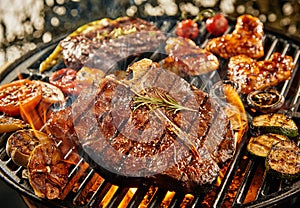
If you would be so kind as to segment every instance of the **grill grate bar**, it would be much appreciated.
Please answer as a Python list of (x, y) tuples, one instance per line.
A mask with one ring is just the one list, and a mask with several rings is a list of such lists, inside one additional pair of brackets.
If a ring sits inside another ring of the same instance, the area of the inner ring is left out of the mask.
[(275, 40), (273, 40), (272, 44), (269, 49), (268, 52), (265, 57), (265, 60), (269, 59), (271, 55), (274, 51), (276, 47), (276, 45), (277, 45), (279, 40), (278, 39), (277, 37)]
[(291, 111), (297, 111), (298, 108), (300, 103), (300, 98), (299, 100), (300, 96), (300, 86), (299, 86), (294, 98), (292, 102), (292, 106), (291, 104), (292, 108), (291, 106)]
[(197, 208), (202, 206), (202, 202), (203, 202), (205, 196), (203, 195), (204, 196), (199, 196), (195, 197), (191, 206), (191, 208)]
[(285, 55), (286, 55), (287, 52), (290, 46), (290, 44), (286, 43), (284, 48), (282, 52), (283, 57)]
[(167, 190), (159, 188), (158, 189), (155, 193), (153, 197), (152, 197), (150, 202), (148, 206), (150, 208), (152, 208), (159, 207), (165, 196), (167, 192)]
[(264, 195), (265, 194), (263, 194), (266, 187), (266, 178), (267, 174), (265, 170), (263, 176), (261, 179), (262, 183), (258, 190), (257, 194), (256, 195), (255, 200), (259, 199), (260, 197)]
[(77, 171), (80, 165), (80, 164), (84, 162), (83, 158), (81, 158), (77, 164), (75, 166), (70, 172), (68, 176), (68, 178), (71, 178)]
[(108, 184), (107, 180), (104, 180), (98, 187), (91, 197), (89, 203), (88, 201), (87, 206), (94, 207), (98, 205), (102, 200), (111, 187), (113, 185), (109, 183)]
[(253, 161), (254, 160), (249, 160), (249, 162), (246, 169), (245, 174), (239, 189), (238, 188), (237, 194), (234, 201), (234, 204), (243, 204), (245, 198), (249, 189), (250, 184), (255, 172), (256, 168), (258, 164)]
[(73, 203), (76, 203), (81, 194), (83, 189), (87, 186), (88, 183), (91, 179), (95, 173), (93, 169), (91, 169), (87, 174), (83, 181), (80, 184), (77, 190), (77, 192), (74, 198), (73, 199)]
[[(291, 109), (289, 110), (293, 111), (297, 111), (298, 107), (300, 103), (298, 102), (300, 102), (299, 97), (300, 99), (300, 86), (298, 82), (298, 87), (296, 94), (295, 92), (295, 95), (292, 100), (291, 105)], [(295, 65), (298, 63), (300, 56), (300, 50), (298, 49), (296, 54), (294, 58), (295, 69), (293, 73), (294, 75), (295, 77), (295, 75), (298, 70), (297, 70), (299, 66), (300, 65)], [(297, 80), (298, 81), (299, 83), (299, 80)]]
[(299, 60), (300, 51), (298, 48), (297, 52), (293, 58), (293, 62), (295, 66), (295, 68), (294, 69), (290, 80), (287, 80), (285, 81), (283, 86), (281, 90), (281, 96), (282, 94), (285, 98), (286, 97), (291, 86), (293, 79), (294, 79), (297, 72), (297, 66), (298, 68), (297, 64)]
[(171, 202), (169, 206), (171, 208), (182, 207), (181, 204), (184, 200), (185, 197), (186, 196), (180, 193), (175, 193), (174, 197), (173, 197)]
[(150, 187), (148, 186), (142, 186), (137, 189), (137, 190), (134, 194), (129, 203), (127, 207), (129, 208), (133, 208), (138, 207), (147, 193)]
[(115, 193), (113, 197), (109, 202), (109, 204), (105, 207), (112, 208), (118, 207), (118, 205), (120, 205), (125, 196), (129, 190), (131, 188), (123, 187), (119, 187)]

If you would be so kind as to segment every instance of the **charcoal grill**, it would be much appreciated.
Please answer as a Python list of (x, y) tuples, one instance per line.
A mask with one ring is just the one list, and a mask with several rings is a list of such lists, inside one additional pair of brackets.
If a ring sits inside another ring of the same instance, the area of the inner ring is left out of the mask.
[[(116, 207), (120, 206), (129, 207), (222, 207), (267, 207), (289, 202), (293, 203), (295, 199), (300, 193), (300, 179), (290, 182), (273, 178), (266, 173), (263, 161), (250, 156), (245, 149), (246, 143), (249, 136), (247, 133), (237, 148), (237, 150), (231, 162), (223, 168), (222, 173), (221, 182), (212, 189), (207, 195), (193, 196), (186, 193), (174, 192), (158, 187), (151, 186), (146, 183), (142, 183), (137, 187), (116, 186), (102, 177), (83, 157), (72, 169), (69, 175), (70, 182), (67, 186), (64, 200), (59, 201), (55, 200), (50, 201), (36, 197), (27, 180), (22, 177), (24, 168), (15, 165), (5, 152), (6, 140), (10, 134), (2, 134), (0, 138), (0, 177), (20, 193), (29, 203), (40, 204), (41, 206), (58, 207)], [(299, 64), (300, 48), (300, 41), (282, 34), (266, 29), (264, 39), (265, 59), (268, 59), (272, 53), (276, 51), (286, 55), (290, 55), (294, 59), (295, 67), (291, 79), (279, 85), (278, 89), (286, 99), (284, 109), (293, 115), (298, 119), (300, 96), (300, 83), (299, 79), (300, 75)], [(50, 54), (61, 38), (48, 44), (42, 45), (36, 50), (29, 53), (2, 71), (0, 75), (0, 79), (1, 83), (6, 83), (16, 79), (20, 73), (23, 78), (43, 80), (47, 81), (50, 74), (61, 66), (56, 66), (46, 73), (40, 74), (38, 70), (39, 64)], [(155, 24), (163, 31), (167, 33), (174, 33), (174, 29), (178, 18), (164, 17), (147, 19)], [(220, 67), (218, 71), (208, 74), (210, 80), (214, 80), (217, 73), (222, 79), (226, 79), (226, 70), (227, 60), (220, 59)], [(203, 24), (199, 28), (200, 34), (196, 41), (197, 44), (203, 47), (211, 36), (207, 33)], [(207, 86), (203, 79), (193, 78), (190, 82), (205, 91)], [(230, 33), (234, 28), (235, 22), (232, 21), (227, 32)], [(73, 150), (71, 148), (64, 158), (69, 157)]]

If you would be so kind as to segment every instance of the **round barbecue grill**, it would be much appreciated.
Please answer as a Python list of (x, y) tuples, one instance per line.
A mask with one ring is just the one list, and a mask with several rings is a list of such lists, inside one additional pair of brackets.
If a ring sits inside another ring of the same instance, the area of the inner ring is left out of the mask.
[[(163, 207), (266, 207), (289, 202), (300, 194), (300, 179), (293, 181), (288, 181), (276, 179), (267, 174), (264, 167), (264, 161), (250, 156), (246, 150), (246, 144), (250, 135), (246, 134), (241, 142), (238, 146), (235, 154), (232, 160), (222, 171), (221, 181), (207, 194), (194, 196), (190, 194), (170, 191), (162, 188), (153, 186), (146, 183), (142, 183), (137, 187), (129, 187), (118, 184), (114, 184), (99, 174), (92, 164), (83, 157), (72, 169), (69, 174), (69, 182), (64, 191), (64, 200), (47, 200), (39, 198), (35, 195), (27, 179), (23, 178), (24, 168), (15, 165), (5, 152), (6, 140), (10, 134), (4, 134), (0, 136), (0, 176), (31, 203), (40, 204), (41, 206), (60, 207)], [(300, 119), (299, 115), (300, 111), (299, 107), (300, 101), (300, 71), (299, 67), (300, 63), (300, 42), (297, 40), (277, 32), (265, 29), (264, 42), (265, 55), (264, 58), (268, 59), (274, 51), (293, 57), (295, 66), (291, 79), (281, 84), (277, 88), (286, 99), (284, 109), (296, 119)], [(40, 74), (38, 69), (40, 64), (51, 52), (58, 43), (61, 38), (48, 44), (43, 45), (37, 49), (27, 54), (6, 68), (0, 75), (1, 84), (10, 82), (18, 78), (19, 75), (24, 78), (47, 81), (50, 74), (60, 66), (56, 66), (46, 73)], [(173, 33), (179, 17), (148, 17), (147, 20), (152, 22), (165, 33)], [(215, 76), (219, 76), (224, 80), (226, 77), (226, 73), (227, 60), (220, 59), (220, 68), (215, 72), (209, 74), (210, 80), (214, 80)], [(196, 41), (197, 44), (203, 47), (211, 36), (207, 33), (203, 24), (199, 28), (200, 33), (199, 37)], [(208, 83), (203, 80), (194, 84), (199, 88), (205, 91)], [(228, 34), (234, 29), (235, 22), (231, 21)], [(73, 149), (72, 149), (65, 155), (65, 159), (72, 153)], [(150, 59), (152, 54), (148, 54)], [(125, 63), (129, 65), (130, 61)]]

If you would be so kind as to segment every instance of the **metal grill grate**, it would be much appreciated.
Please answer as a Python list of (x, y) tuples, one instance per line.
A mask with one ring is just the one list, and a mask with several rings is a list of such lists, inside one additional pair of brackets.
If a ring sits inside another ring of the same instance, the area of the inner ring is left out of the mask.
[[(5, 151), (6, 140), (10, 134), (3, 134), (0, 138), (0, 176), (22, 194), (38, 202), (51, 207), (59, 206), (68, 207), (116, 207), (120, 206), (129, 207), (138, 207), (141, 203), (146, 207), (220, 207), (234, 206), (261, 207), (269, 206), (288, 199), (296, 195), (300, 189), (300, 181), (288, 182), (281, 180), (275, 180), (269, 177), (265, 171), (263, 161), (250, 157), (245, 149), (248, 134), (245, 137), (238, 148), (234, 157), (230, 164), (224, 168), (224, 176), (220, 185), (215, 187), (205, 196), (193, 196), (188, 194), (176, 192), (172, 192), (162, 188), (142, 184), (138, 187), (132, 188), (113, 185), (102, 177), (82, 158), (72, 168), (69, 175), (70, 182), (65, 189), (63, 201), (47, 201), (36, 197), (27, 180), (22, 178), (24, 169), (14, 164)], [(299, 80), (300, 74), (299, 65), (300, 51), (298, 42), (281, 35), (267, 31), (264, 37), (265, 59), (268, 59), (272, 53), (276, 51), (293, 57), (295, 64), (295, 68), (291, 79), (280, 85), (278, 89), (286, 98), (286, 109), (292, 112), (299, 112), (300, 94), (300, 85)], [(38, 74), (38, 68), (41, 61), (51, 52), (58, 42), (58, 40), (51, 44), (40, 47), (39, 50), (34, 51), (13, 64), (5, 71), (0, 76), (0, 80), (4, 83), (9, 82), (17, 78), (18, 74), (25, 78), (42, 80), (47, 81), (50, 72), (43, 74)], [(176, 19), (155, 18), (149, 20), (154, 22), (161, 30), (167, 33), (172, 33), (176, 24)], [(216, 74), (225, 80), (226, 76), (226, 68), (228, 61), (220, 58), (220, 69), (207, 75), (210, 80), (216, 80)], [(210, 37), (205, 30), (204, 25), (201, 25), (200, 30), (201, 34), (196, 41), (198, 45), (204, 46)], [(209, 83), (206, 82), (196, 77), (189, 81), (194, 85), (205, 91)], [(73, 150), (71, 149), (65, 156), (65, 160), (73, 154)], [(159, 54), (151, 54), (153, 59), (159, 58)], [(228, 31), (230, 33), (233, 29), (233, 23)]]

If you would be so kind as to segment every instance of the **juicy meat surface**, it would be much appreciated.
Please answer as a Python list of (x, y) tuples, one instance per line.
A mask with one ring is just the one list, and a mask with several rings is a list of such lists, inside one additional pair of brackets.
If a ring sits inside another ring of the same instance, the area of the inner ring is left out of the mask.
[(263, 34), (264, 36), (263, 27), (263, 23), (257, 18), (250, 15), (242, 15), (237, 18), (237, 22), (234, 31), (230, 34), (226, 34), (220, 37), (214, 38), (208, 41), (206, 48), (207, 50), (220, 56), (226, 59), (230, 58), (230, 57), (243, 54), (255, 59), (262, 57), (264, 55), (263, 40)]
[(210, 52), (200, 48), (191, 40), (186, 38), (178, 37), (170, 37), (166, 42), (165, 50), (169, 56), (163, 60), (163, 67), (168, 69), (172, 71), (181, 76), (185, 76), (189, 75), (194, 76), (204, 74), (218, 69), (219, 65), (219, 61), (218, 61), (217, 57)]
[(154, 52), (165, 40), (164, 34), (149, 22), (138, 18), (128, 17), (121, 17), (115, 20), (105, 19), (100, 20), (98, 24), (93, 25), (91, 30), (84, 31), (75, 35), (69, 36), (60, 42), (60, 45), (62, 49), (62, 53), (66, 66), (75, 69), (79, 69), (84, 65), (93, 68), (107, 70), (118, 62), (130, 56), (135, 56), (147, 52)]
[[(75, 132), (82, 148), (85, 152), (98, 166), (107, 179), (117, 183), (120, 178), (132, 179), (141, 178), (154, 184), (174, 190), (196, 193), (203, 193), (210, 189), (217, 178), (220, 170), (219, 166), (232, 157), (235, 149), (233, 134), (228, 119), (218, 104), (207, 94), (193, 87), (177, 75), (163, 69), (156, 64), (149, 61), (142, 60), (133, 64), (130, 68), (133, 72), (133, 78), (119, 81), (112, 74), (103, 79), (99, 87), (81, 94), (71, 107), (74, 125), (65, 125), (61, 128), (67, 128), (65, 132)], [(150, 104), (138, 106), (134, 101), (136, 96), (143, 95), (149, 98), (161, 99), (160, 95), (157, 91), (165, 93), (179, 104), (189, 110), (169, 111), (165, 107)], [(61, 118), (68, 117), (71, 111), (60, 111), (55, 114), (68, 114), (57, 116)], [(141, 181), (128, 180), (136, 185)], [(47, 129), (51, 132), (54, 125), (50, 125)], [(125, 183), (126, 179), (119, 182)]]
[(46, 130), (46, 132), (52, 136), (53, 140), (57, 143), (61, 143), (60, 148), (60, 149), (64, 155), (65, 154), (71, 149), (79, 146), (79, 143), (77, 135), (74, 129), (72, 110), (71, 106), (69, 106), (64, 109), (60, 110), (58, 114), (56, 111), (49, 113), (46, 125), (45, 124)]
[(284, 81), (290, 79), (294, 65), (292, 57), (288, 56), (284, 56), (277, 52), (276, 52), (271, 55), (270, 59), (261, 61), (257, 61), (248, 57), (244, 55), (235, 56), (230, 59), (228, 66), (228, 75), (229, 79), (239, 84), (241, 88), (241, 92), (244, 94), (247, 94), (255, 90), (263, 90), (269, 87), (275, 86)]

